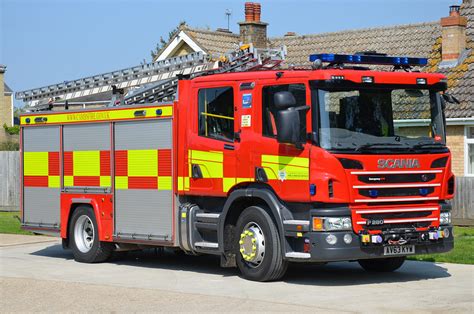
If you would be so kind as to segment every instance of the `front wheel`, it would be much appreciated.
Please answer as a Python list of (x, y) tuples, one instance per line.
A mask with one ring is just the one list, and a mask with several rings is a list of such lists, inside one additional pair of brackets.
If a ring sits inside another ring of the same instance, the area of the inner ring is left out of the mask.
[(89, 263), (102, 262), (107, 260), (113, 254), (113, 244), (111, 243), (99, 241), (98, 228), (93, 210), (87, 206), (80, 206), (74, 211), (69, 228), (69, 236), (74, 259), (79, 262)]
[(270, 281), (279, 279), (285, 274), (287, 267), (287, 262), (283, 260), (280, 237), (277, 229), (271, 217), (263, 208), (256, 206), (251, 206), (244, 210), (237, 221), (236, 232), (236, 262), (244, 278), (255, 281)]
[(367, 271), (376, 272), (392, 272), (396, 270), (402, 266), (404, 262), (406, 257), (394, 257), (390, 258), (374, 259), (360, 260), (358, 261), (362, 268), (363, 268)]

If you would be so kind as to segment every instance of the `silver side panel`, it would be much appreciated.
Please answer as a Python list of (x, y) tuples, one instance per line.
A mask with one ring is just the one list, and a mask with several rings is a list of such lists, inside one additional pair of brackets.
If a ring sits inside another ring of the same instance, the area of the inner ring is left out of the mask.
[(23, 223), (26, 225), (35, 225), (47, 227), (59, 228), (60, 220), (60, 190), (51, 188), (41, 187), (24, 187), (24, 212)]
[(100, 124), (64, 125), (63, 131), (64, 151), (83, 151), (110, 150), (110, 123), (102, 123)]
[(41, 126), (39, 127), (33, 127), (23, 128), (23, 145), (24, 151), (29, 152), (59, 152), (60, 140), (59, 127), (55, 126)]
[[(36, 187), (23, 187), (23, 223), (27, 225), (48, 227), (55, 228), (59, 228), (60, 220), (60, 188)], [(38, 127), (23, 128), (23, 152), (60, 152), (60, 131), (58, 126), (40, 126)]]
[[(118, 237), (133, 238), (144, 240), (152, 240), (171, 241), (173, 225), (173, 192), (169, 190), (141, 189), (117, 189), (115, 192), (115, 233)], [(163, 119), (135, 122), (117, 122), (115, 125), (115, 150), (129, 150), (172, 149), (172, 123), (171, 119)]]
[(159, 149), (172, 148), (172, 121), (169, 119), (163, 119), (161, 120), (157, 120), (134, 122), (124, 122), (116, 124), (115, 133), (115, 150), (121, 150), (146, 149)]
[(127, 234), (150, 235), (159, 236), (168, 241), (171, 240), (172, 230), (172, 200), (170, 191), (148, 190), (142, 190), (132, 189), (130, 190), (117, 190), (116, 197), (116, 229), (118, 234)]

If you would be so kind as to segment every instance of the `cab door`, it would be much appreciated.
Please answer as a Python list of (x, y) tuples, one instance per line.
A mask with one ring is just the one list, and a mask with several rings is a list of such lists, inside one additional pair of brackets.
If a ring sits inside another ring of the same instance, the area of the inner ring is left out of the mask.
[[(279, 197), (288, 201), (309, 201), (310, 197), (309, 178), (310, 180), (310, 156), (311, 144), (309, 141), (303, 145), (302, 149), (297, 148), (293, 145), (279, 143), (277, 140), (276, 117), (277, 110), (273, 105), (273, 98), (275, 93), (282, 91), (287, 91), (292, 93), (296, 100), (297, 106), (304, 106), (310, 104), (310, 94), (307, 82), (303, 79), (292, 78), (292, 79), (282, 79), (277, 82), (274, 80), (263, 80), (259, 81), (254, 93), (255, 102), (254, 137), (254, 143), (251, 143), (252, 147), (252, 163), (264, 173), (264, 178), (259, 179), (272, 187)], [(306, 125), (307, 133), (311, 132), (310, 114), (309, 110), (306, 114)]]
[(186, 149), (186, 161), (188, 169), (188, 177), (185, 181), (184, 194), (216, 196), (225, 196), (236, 181), (236, 155), (239, 150), (239, 143), (236, 139), (236, 122), (239, 118), (237, 109), (235, 105), (237, 93), (234, 82), (226, 83), (220, 82), (213, 84), (196, 84), (191, 90), (191, 102), (188, 114), (191, 129), (187, 138)]

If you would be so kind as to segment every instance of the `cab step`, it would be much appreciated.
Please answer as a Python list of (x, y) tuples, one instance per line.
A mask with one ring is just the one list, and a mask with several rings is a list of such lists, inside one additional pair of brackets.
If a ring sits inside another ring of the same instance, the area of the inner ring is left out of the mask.
[(286, 258), (299, 259), (307, 259), (311, 258), (311, 254), (310, 253), (298, 252), (287, 252), (285, 255)]
[(193, 245), (198, 248), (213, 249), (218, 249), (218, 243), (202, 241), (203, 242), (197, 242)]

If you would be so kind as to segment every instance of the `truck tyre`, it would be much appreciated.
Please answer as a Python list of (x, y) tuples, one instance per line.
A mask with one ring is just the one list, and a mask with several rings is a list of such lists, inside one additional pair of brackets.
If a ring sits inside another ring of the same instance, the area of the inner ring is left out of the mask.
[(111, 243), (99, 241), (98, 228), (94, 213), (91, 207), (87, 206), (80, 206), (74, 211), (69, 228), (70, 246), (72, 250), (75, 261), (86, 263), (93, 263), (106, 261), (113, 254), (113, 244)]
[(251, 206), (244, 210), (237, 221), (235, 242), (237, 242), (235, 246), (236, 250), (236, 261), (243, 277), (250, 280), (265, 282), (279, 279), (285, 274), (287, 267), (287, 262), (283, 260), (280, 237), (277, 228), (269, 214), (262, 208), (258, 206)]
[(394, 257), (390, 258), (374, 259), (360, 260), (358, 261), (362, 268), (363, 268), (367, 271), (376, 272), (392, 272), (396, 270), (402, 266), (404, 262), (406, 257), (404, 256), (402, 257)]

